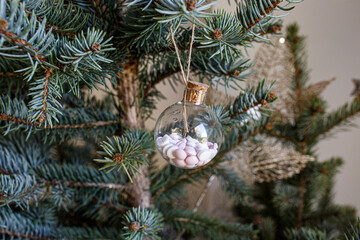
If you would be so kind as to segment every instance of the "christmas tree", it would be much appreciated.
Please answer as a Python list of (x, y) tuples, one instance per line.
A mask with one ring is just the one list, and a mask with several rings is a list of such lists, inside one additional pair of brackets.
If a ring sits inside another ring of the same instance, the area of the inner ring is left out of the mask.
[[(258, 71), (248, 81), (255, 83), (259, 77), (275, 78), (279, 80), (273, 91), (279, 95), (278, 104), (273, 106), (274, 112), (262, 131), (262, 138), (256, 138), (244, 144), (241, 149), (244, 154), (242, 164), (248, 168), (242, 167), (244, 175), (253, 185), (252, 207), (240, 203), (237, 208), (238, 213), (244, 222), (251, 222), (256, 224), (261, 239), (342, 239), (350, 224), (356, 224), (356, 212), (353, 207), (336, 205), (333, 200), (335, 177), (343, 163), (342, 158), (334, 157), (323, 162), (316, 155), (316, 145), (321, 140), (332, 135), (336, 129), (349, 123), (349, 119), (355, 116), (359, 111), (358, 107), (360, 102), (359, 96), (355, 89), (353, 102), (344, 105), (334, 112), (326, 112), (326, 101), (319, 96), (334, 79), (308, 84), (309, 72), (306, 66), (305, 37), (300, 35), (298, 25), (294, 24), (287, 27), (285, 44), (278, 41), (273, 45), (264, 46), (257, 52), (255, 67)], [(268, 60), (277, 57), (277, 69), (269, 65)], [(353, 227), (354, 237), (360, 237), (355, 227)]]
[[(186, 84), (190, 76), (213, 87), (223, 85), (225, 89), (239, 87), (239, 82), (245, 80), (251, 65), (243, 52), (255, 42), (268, 42), (267, 37), (278, 33), (281, 23), (275, 13), (292, 9), (293, 0), (254, 0), (234, 1), (238, 12), (234, 15), (221, 11), (209, 11), (214, 2), (202, 0), (129, 0), (124, 1), (0, 0), (0, 72), (1, 82), (0, 117), (2, 134), (0, 138), (0, 235), (6, 239), (173, 239), (177, 236), (202, 236), (208, 239), (250, 239), (258, 236), (251, 223), (229, 223), (180, 208), (177, 199), (184, 194), (185, 186), (216, 175), (221, 181), (226, 192), (240, 204), (248, 204), (251, 197), (251, 189), (238, 173), (226, 166), (237, 146), (263, 129), (268, 122), (269, 111), (265, 106), (277, 99), (271, 91), (272, 82), (260, 81), (256, 86), (241, 90), (235, 100), (227, 106), (212, 106), (222, 127), (224, 142), (212, 161), (205, 165), (191, 170), (168, 165), (160, 169), (154, 156), (155, 146), (151, 131), (144, 130), (144, 121), (150, 117), (158, 99), (162, 96), (155, 86), (172, 76), (179, 76)], [(326, 132), (360, 110), (360, 103), (355, 100), (351, 107), (345, 107), (333, 115), (323, 115), (312, 122), (307, 134), (312, 139), (306, 144), (314, 144), (316, 136)], [(106, 96), (100, 100), (92, 96), (94, 88), (103, 91)], [(290, 132), (286, 125), (282, 134)], [(263, 117), (253, 117), (256, 111)], [(301, 119), (310, 117), (307, 112)]]

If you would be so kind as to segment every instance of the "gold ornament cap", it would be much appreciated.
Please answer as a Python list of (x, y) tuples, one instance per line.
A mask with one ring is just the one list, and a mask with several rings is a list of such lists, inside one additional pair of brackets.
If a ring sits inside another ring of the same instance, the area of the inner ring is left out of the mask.
[(206, 84), (192, 81), (188, 81), (187, 85), (186, 94), (186, 101), (197, 104), (201, 104), (203, 102), (206, 95), (207, 89), (210, 87)]

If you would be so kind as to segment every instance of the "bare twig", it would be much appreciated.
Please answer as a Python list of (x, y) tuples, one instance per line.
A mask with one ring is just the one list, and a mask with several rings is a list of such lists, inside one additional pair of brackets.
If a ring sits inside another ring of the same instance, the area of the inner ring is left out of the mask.
[[(193, 213), (196, 213), (201, 204), (202, 204), (203, 200), (212, 184), (215, 178), (215, 175), (211, 175), (207, 182), (197, 201), (193, 210)], [(185, 229), (183, 229), (177, 236), (175, 240), (180, 240), (183, 234), (185, 233)]]

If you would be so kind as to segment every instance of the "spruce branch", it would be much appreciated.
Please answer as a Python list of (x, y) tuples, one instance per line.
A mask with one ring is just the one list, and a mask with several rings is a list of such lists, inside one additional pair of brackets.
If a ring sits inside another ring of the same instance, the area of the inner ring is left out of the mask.
[(52, 68), (45, 70), (45, 75), (39, 75), (39, 77), (36, 77), (36, 81), (32, 82), (29, 91), (29, 95), (32, 96), (32, 100), (28, 104), (29, 108), (29, 112), (27, 118), (33, 121), (37, 121), (41, 124), (44, 122), (45, 127), (53, 125), (53, 120), (58, 121), (57, 115), (61, 115), (61, 111), (59, 110), (61, 107), (61, 103), (57, 100), (61, 98), (60, 87), (57, 85), (56, 76), (53, 72)]
[(39, 118), (38, 119), (38, 120), (41, 124), (47, 118), (46, 115), (47, 104), (48, 92), (48, 87), (50, 79), (50, 75), (52, 74), (54, 69), (53, 68), (49, 68), (45, 70), (45, 83), (43, 89), (43, 94), (42, 99), (43, 106), (40, 111), (41, 111), (41, 114)]
[(0, 205), (15, 202), (19, 205), (23, 202), (31, 198), (35, 195), (40, 194), (41, 190), (39, 185), (36, 181), (35, 177), (28, 174), (13, 174), (9, 175), (0, 175), (0, 180), (1, 184), (0, 189)]
[[(256, 16), (256, 18), (250, 18), (250, 14), (252, 13), (252, 14), (256, 12), (256, 7), (258, 7), (255, 1), (252, 4), (249, 0), (247, 4), (248, 5), (240, 5), (238, 9), (238, 15), (239, 21), (243, 20), (242, 24), (246, 29), (248, 31), (259, 22), (267, 15), (273, 11), (282, 1), (278, 0), (277, 0), (269, 2), (272, 4), (266, 4), (266, 2), (265, 1), (261, 2), (259, 0), (259, 5), (265, 3), (266, 5), (263, 5), (263, 9), (260, 10)], [(253, 20), (247, 22), (242, 19), (247, 18)]]
[(246, 36), (243, 32), (243, 29), (238, 20), (234, 17), (227, 13), (223, 10), (219, 10), (215, 12), (215, 16), (210, 18), (205, 18), (206, 23), (209, 28), (201, 28), (199, 36), (196, 39), (199, 44), (198, 48), (216, 48), (217, 50), (209, 57), (210, 59), (216, 55), (220, 55), (221, 59), (225, 58), (228, 62), (230, 58), (234, 61), (236, 55), (241, 53), (237, 45), (246, 45), (245, 40)]
[(21, 77), (22, 75), (22, 73), (14, 72), (0, 72), (0, 77), (4, 77), (8, 78), (15, 77)]
[(247, 113), (249, 114), (249, 109), (258, 108), (263, 107), (267, 105), (267, 103), (270, 103), (276, 100), (276, 98), (275, 94), (271, 93), (271, 88), (273, 87), (274, 83), (266, 85), (265, 87), (265, 80), (261, 81), (260, 81), (257, 87), (248, 88), (247, 90), (239, 95), (229, 107), (230, 116), (231, 118), (235, 118), (239, 115)]
[[(260, 25), (260, 28), (262, 23), (270, 18), (274, 18), (276, 16), (269, 15), (276, 9), (280, 9), (284, 11), (289, 11), (295, 7), (288, 8), (282, 7), (281, 8), (280, 3), (284, 2), (284, 0), (245, 0), (247, 1), (242, 1), (238, 3), (237, 13), (237, 17), (241, 24), (247, 31), (251, 32), (251, 29), (256, 25)], [(287, 0), (285, 1), (289, 4), (297, 1)]]
[(353, 117), (357, 115), (360, 111), (360, 98), (355, 98), (350, 104), (346, 104), (339, 108), (339, 109), (324, 116), (320, 116), (314, 119), (310, 124), (308, 131), (307, 138), (304, 140), (309, 143), (315, 141), (317, 141), (319, 137), (326, 137), (329, 132), (335, 128), (342, 125), (346, 124)]
[[(89, 28), (86, 34), (83, 32), (76, 35), (75, 39), (69, 40), (65, 38), (56, 39), (51, 29), (46, 31), (46, 20), (39, 21), (39, 18), (34, 11), (30, 13), (26, 6), (27, 4), (30, 8), (37, 9), (39, 2), (20, 3), (16, 0), (12, 0), (10, 5), (1, 0), (7, 8), (2, 11), (0, 17), (7, 25), (0, 29), (1, 43), (5, 43), (7, 47), (1, 49), (0, 54), (5, 58), (16, 58), (24, 61), (27, 65), (16, 71), (24, 72), (25, 78), (29, 81), (31, 86), (29, 94), (33, 99), (29, 102), (28, 106), (30, 110), (28, 118), (32, 121), (38, 121), (40, 125), (45, 122), (44, 126), (53, 126), (53, 120), (57, 121), (57, 115), (61, 114), (60, 109), (61, 105), (57, 99), (60, 99), (64, 85), (69, 84), (71, 89), (75, 94), (79, 95), (79, 87), (81, 83), (85, 83), (89, 86), (92, 87), (104, 77), (99, 73), (102, 69), (101, 65), (110, 63), (107, 52), (114, 50), (109, 43), (110, 39), (104, 40), (105, 36), (104, 32)], [(16, 21), (8, 23), (10, 16), (17, 16)], [(55, 8), (63, 6), (61, 1)], [(39, 14), (45, 14), (47, 11), (40, 11)], [(63, 14), (73, 14), (69, 11)], [(51, 6), (47, 10), (51, 11)], [(13, 46), (9, 46), (12, 42)], [(100, 75), (100, 79), (96, 78)], [(34, 77), (36, 81), (32, 81)]]
[(126, 188), (125, 186), (121, 184), (109, 183), (101, 183), (87, 182), (83, 182), (65, 181), (60, 181), (52, 180), (51, 183), (51, 185), (59, 185), (73, 187), (95, 188), (113, 189), (118, 190), (123, 190)]
[(158, 234), (161, 230), (163, 226), (163, 218), (162, 214), (155, 209), (152, 210), (139, 207), (137, 208), (133, 208), (130, 210), (128, 210), (124, 216), (124, 220), (123, 221), (125, 233), (124, 232), (122, 236), (126, 239), (133, 240), (140, 240), (148, 238), (156, 240), (160, 240)]
[(102, 172), (97, 170), (96, 168), (84, 165), (82, 167), (70, 164), (65, 164), (65, 163), (61, 165), (54, 163), (51, 164), (42, 164), (35, 168), (34, 170), (39, 183), (44, 183), (48, 185), (59, 185), (67, 187), (99, 188), (121, 190), (119, 191), (123, 191), (127, 188), (125, 186), (119, 183), (119, 180), (116, 180), (116, 174), (106, 174)]
[(238, 176), (239, 174), (226, 167), (222, 166), (215, 166), (213, 169), (215, 175), (219, 177), (222, 188), (232, 197), (238, 202), (242, 202), (242, 203), (246, 204), (252, 196), (251, 188), (248, 185), (243, 179)]
[(44, 240), (52, 240), (55, 238), (47, 237), (41, 237), (34, 235), (23, 233), (12, 231), (8, 231), (0, 229), (0, 234), (9, 236), (13, 237), (29, 239)]
[[(9, 4), (5, 3), (7, 0), (2, 0), (2, 4), (5, 8), (0, 17), (2, 21), (8, 23), (5, 28), (0, 29), (1, 43), (10, 42), (18, 48), (6, 48), (1, 51), (0, 54), (7, 57), (14, 57), (26, 60), (30, 57), (31, 59), (40, 64), (45, 63), (51, 66), (48, 62), (48, 57), (50, 54), (56, 43), (54, 37), (51, 33), (51, 30), (47, 31), (45, 30), (46, 20), (41, 23), (36, 19), (35, 14), (30, 14), (25, 11), (25, 3), (15, 0), (11, 0)], [(16, 20), (12, 22), (8, 22), (9, 18), (12, 14), (16, 16)], [(21, 55), (17, 52), (20, 51), (26, 54)]]
[(89, 14), (90, 13), (84, 13), (80, 6), (76, 6), (72, 3), (66, 3), (62, 0), (48, 0), (42, 1), (40, 5), (37, 0), (32, 1), (27, 1), (25, 10), (31, 17), (31, 14), (35, 14), (38, 21), (41, 22), (46, 18), (46, 29), (50, 30), (54, 33), (73, 38), (76, 36), (76, 33), (82, 30), (86, 30), (89, 26), (95, 26), (100, 24), (100, 21)]
[(98, 152), (102, 155), (105, 156), (104, 159), (95, 159), (94, 161), (100, 162), (105, 164), (100, 170), (108, 169), (107, 173), (117, 168), (118, 172), (122, 169), (125, 171), (131, 182), (133, 181), (131, 175), (138, 173), (142, 165), (147, 165), (148, 161), (145, 156), (145, 154), (148, 154), (154, 151), (153, 148), (153, 142), (148, 132), (138, 130), (126, 132), (120, 137), (115, 136), (111, 138), (107, 138), (107, 141), (103, 141), (101, 145), (103, 151)]
[[(0, 119), (4, 121), (8, 121), (10, 123), (6, 126), (2, 128), (6, 128), (5, 133), (6, 134), (21, 127), (24, 127), (27, 131), (31, 131), (33, 128), (38, 126), (38, 124), (33, 122), (32, 120), (27, 118), (28, 113), (28, 109), (23, 101), (19, 101), (16, 99), (12, 100), (9, 96), (1, 96), (0, 99)], [(13, 126), (13, 123), (17, 123), (16, 126)]]
[(28, 121), (25, 119), (20, 119), (11, 115), (6, 115), (5, 113), (1, 113), (3, 114), (0, 114), (0, 120), (5, 121), (10, 121), (15, 122), (21, 124), (30, 125), (36, 127), (40, 126), (39, 125), (39, 124), (34, 122)]
[(188, 0), (187, 1), (167, 0), (161, 0), (155, 3), (156, 7), (156, 11), (163, 15), (155, 18), (161, 23), (165, 23), (173, 21), (182, 21), (183, 18), (185, 18), (194, 24), (201, 27), (210, 28), (200, 21), (199, 18), (204, 18), (209, 17), (215, 15), (205, 11), (217, 2), (213, 2), (206, 4), (206, 0), (200, 0), (192, 3)]
[[(27, 215), (23, 213), (18, 213), (13, 211), (9, 208), (0, 208), (0, 222), (4, 223), (8, 223), (6, 226), (0, 225), (0, 233), (3, 237), (10, 236), (10, 238), (16, 237), (19, 238), (23, 238), (43, 240), (62, 239), (118, 239), (119, 231), (112, 228), (100, 228), (78, 227), (66, 227), (59, 224), (55, 223), (50, 224), (43, 221), (39, 221), (38, 219), (32, 219), (31, 216)], [(53, 217), (52, 215), (47, 217)]]
[(215, 48), (195, 48), (194, 58), (192, 60), (192, 71), (203, 81), (208, 80), (210, 85), (218, 87), (220, 85), (224, 86), (226, 91), (230, 88), (236, 88), (241, 89), (241, 88), (238, 82), (245, 80), (250, 73), (248, 71), (252, 66), (249, 62), (249, 60), (236, 53), (231, 53), (235, 59), (230, 58), (229, 61), (219, 55), (221, 54), (213, 54), (218, 50)]
[(105, 39), (106, 33), (100, 30), (93, 28), (89, 28), (86, 33), (82, 31), (73, 41), (68, 41), (64, 38), (59, 41), (58, 46), (59, 56), (56, 57), (59, 63), (65, 72), (70, 71), (80, 72), (80, 70), (85, 72), (91, 69), (101, 71), (102, 69), (99, 63), (105, 63), (109, 64), (113, 60), (107, 59), (105, 53), (116, 49), (112, 48), (112, 44), (109, 44), (111, 38)]
[[(69, 188), (81, 188), (76, 191), (82, 192), (91, 187), (96, 193), (101, 189), (118, 192), (126, 192), (128, 187), (120, 183), (122, 180), (115, 174), (106, 174), (99, 171), (96, 168), (84, 165), (63, 164), (61, 165), (54, 163), (51, 164), (40, 164), (30, 169), (27, 169), (27, 173), (19, 174), (12, 170), (8, 170), (9, 166), (4, 166), (5, 168), (1, 170), (0, 180), (1, 184), (0, 190), (1, 198), (0, 200), (6, 204), (13, 202), (21, 204), (26, 200), (30, 198), (37, 202), (40, 199), (48, 198), (62, 204), (63, 200), (57, 201), (58, 195), (65, 194)], [(7, 161), (12, 161), (15, 157), (10, 152), (6, 154)], [(54, 194), (54, 188), (58, 188), (62, 191)], [(87, 199), (93, 199), (94, 196), (90, 194)], [(106, 195), (109, 198), (110, 191)], [(83, 195), (83, 201), (87, 198)], [(25, 160), (23, 164), (28, 164)]]
[(255, 233), (251, 225), (245, 224), (236, 224), (223, 222), (218, 219), (212, 218), (212, 219), (205, 216), (193, 212), (189, 210), (181, 209), (177, 209), (164, 212), (164, 217), (167, 223), (168, 222), (178, 230), (186, 229), (184, 230), (194, 236), (203, 236), (209, 239), (250, 239)]
[(46, 129), (71, 129), (90, 128), (94, 128), (101, 127), (109, 125), (119, 124), (120, 122), (117, 120), (110, 120), (108, 121), (102, 121), (92, 122), (77, 124), (63, 124), (55, 125), (51, 127), (47, 127)]
[(359, 240), (360, 238), (360, 218), (358, 218), (357, 223), (353, 224), (349, 227), (349, 229), (345, 234), (346, 240)]
[(317, 229), (305, 228), (302, 228), (298, 229), (287, 229), (286, 234), (286, 239), (291, 240), (327, 240), (334, 239), (327, 236), (326, 232), (321, 231)]
[[(58, 136), (63, 140), (67, 139), (71, 135), (72, 137), (77, 136), (86, 136), (88, 133), (88, 129), (91, 129), (94, 137), (110, 134), (115, 132), (115, 127), (120, 124), (120, 123), (116, 116), (100, 109), (95, 109), (91, 107), (86, 107), (70, 109), (67, 108), (62, 111), (63, 114), (58, 118), (59, 124), (51, 126), (42, 125), (33, 121), (28, 112), (28, 109), (23, 101), (19, 102), (18, 100), (2, 96), (4, 97), (0, 97), (0, 120), (10, 122), (6, 127), (5, 135), (6, 134), (13, 130), (24, 128), (29, 134), (37, 130), (44, 130), (46, 134), (44, 140), (55, 141)], [(41, 104), (39, 108), (43, 107)]]

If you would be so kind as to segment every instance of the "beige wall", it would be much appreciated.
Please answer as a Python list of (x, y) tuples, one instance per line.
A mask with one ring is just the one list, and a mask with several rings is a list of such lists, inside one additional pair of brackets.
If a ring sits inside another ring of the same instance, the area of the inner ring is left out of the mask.
[[(311, 82), (315, 82), (332, 78), (337, 76), (337, 81), (333, 82), (326, 90), (323, 95), (328, 102), (330, 109), (335, 109), (347, 101), (352, 100), (350, 94), (353, 89), (352, 78), (360, 78), (360, 33), (359, 29), (360, 19), (358, 12), (360, 8), (360, 0), (318, 0), (314, 1), (306, 0), (302, 3), (297, 5), (295, 9), (291, 11), (289, 16), (285, 17), (285, 25), (296, 21), (300, 26), (301, 34), (307, 35), (308, 66), (312, 69), (311, 76)], [(318, 153), (321, 160), (325, 160), (332, 156), (340, 156), (345, 160), (345, 164), (338, 176), (335, 191), (335, 199), (337, 203), (353, 205), (360, 211), (360, 128), (352, 128), (348, 131), (335, 134), (330, 138), (321, 142), (318, 146)], [(158, 87), (168, 99), (165, 101), (161, 101), (153, 116), (155, 118), (169, 105), (181, 99), (183, 88), (179, 84), (179, 91), (175, 94), (168, 84), (164, 86), (163, 84)], [(225, 8), (229, 10), (234, 8), (234, 6), (228, 6), (228, 0), (218, 0), (217, 7)], [(147, 128), (152, 129), (155, 123), (154, 119), (147, 122)], [(357, 123), (360, 127), (360, 118), (352, 122)]]

